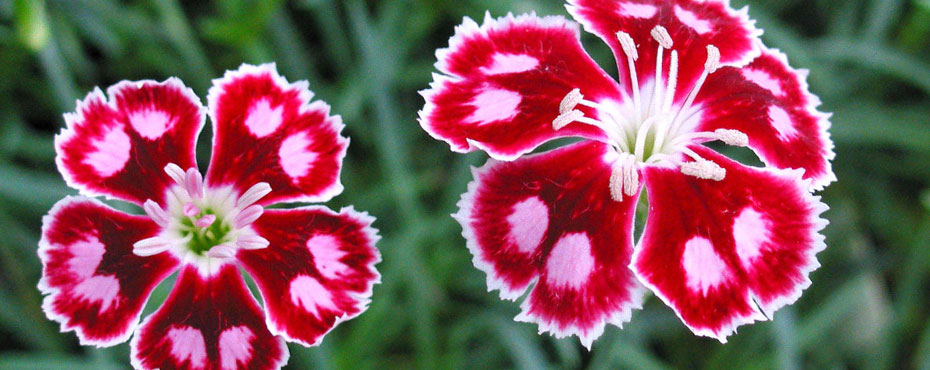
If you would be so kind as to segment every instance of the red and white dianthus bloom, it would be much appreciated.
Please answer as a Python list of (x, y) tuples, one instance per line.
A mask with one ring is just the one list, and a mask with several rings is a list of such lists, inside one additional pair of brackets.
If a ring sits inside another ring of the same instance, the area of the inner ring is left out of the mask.
[[(437, 50), (438, 70), (430, 89), (422, 92), (427, 104), (420, 114), (420, 124), (431, 136), (447, 142), (457, 153), (481, 149), (493, 158), (475, 173), (456, 214), (476, 266), (487, 274), (489, 290), (499, 289), (502, 298), (516, 300), (532, 285), (516, 320), (538, 323), (540, 332), (578, 336), (587, 348), (602, 333), (606, 323), (621, 326), (641, 304), (646, 287), (667, 303), (693, 332), (724, 341), (740, 325), (769, 318), (779, 308), (795, 301), (810, 283), (808, 274), (819, 265), (814, 255), (826, 246), (820, 230), (828, 223), (819, 216), (827, 208), (812, 192), (836, 180), (829, 165), (834, 155), (827, 130), (829, 116), (816, 110), (819, 100), (806, 88), (806, 71), (792, 69), (781, 52), (764, 47), (746, 10), (733, 10), (727, 1), (653, 0), (570, 0), (567, 9), (582, 26), (608, 43), (618, 63), (619, 81), (610, 77), (582, 50), (578, 25), (559, 16), (511, 15), (501, 18), (486, 17), (481, 25), (466, 17), (445, 49)], [(740, 164), (702, 145), (710, 141), (750, 148), (766, 165), (760, 168)], [(634, 210), (644, 186), (648, 191), (649, 212), (643, 233), (634, 247)], [(548, 140), (572, 136), (585, 140), (538, 154), (524, 155)]]
[[(51, 319), (60, 322), (62, 331), (74, 330), (83, 345), (112, 346), (131, 337), (131, 364), (139, 369), (275, 369), (286, 363), (289, 356), (285, 340), (314, 346), (336, 325), (366, 310), (373, 285), (381, 278), (374, 266), (380, 259), (372, 216), (348, 207), (336, 212), (322, 206), (305, 206), (289, 209), (265, 209), (277, 202), (325, 202), (342, 191), (339, 174), (349, 141), (339, 133), (344, 126), (323, 101), (314, 101), (305, 81), (289, 84), (270, 63), (258, 66), (244, 65), (214, 81), (205, 110), (199, 98), (178, 80), (121, 82), (102, 92), (97, 88), (77, 104), (77, 112), (65, 115), (67, 127), (55, 139), (57, 166), (68, 184), (83, 194), (60, 200), (44, 219), (39, 253), (44, 267), (39, 287), (46, 296), (42, 308)], [(208, 113), (213, 123), (213, 155), (205, 178), (198, 170), (193, 150)], [(181, 271), (167, 300), (136, 329), (143, 307), (156, 285), (175, 271)], [(141, 205), (147, 216), (126, 214), (87, 196), (100, 195)], [(239, 269), (249, 272), (262, 296), (263, 310), (249, 291)]]

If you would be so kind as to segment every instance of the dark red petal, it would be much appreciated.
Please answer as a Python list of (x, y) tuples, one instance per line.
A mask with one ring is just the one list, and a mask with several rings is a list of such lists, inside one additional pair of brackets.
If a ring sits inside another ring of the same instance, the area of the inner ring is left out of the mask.
[(179, 262), (168, 253), (143, 258), (132, 254), (133, 245), (136, 241), (156, 235), (160, 228), (148, 218), (130, 215), (114, 210), (93, 199), (81, 197), (67, 197), (57, 203), (43, 220), (43, 230), (38, 252), (43, 264), (43, 272), (38, 287), (46, 296), (42, 307), (49, 318), (60, 322), (62, 332), (75, 330), (83, 345), (110, 346), (127, 340), (135, 328), (144, 305), (155, 286), (177, 268)]
[(208, 277), (200, 274), (195, 266), (189, 265), (182, 269), (174, 288), (164, 304), (154, 313), (146, 318), (131, 343), (131, 358), (133, 366), (140, 369), (201, 369), (205, 370), (260, 369), (278, 369), (288, 361), (289, 353), (283, 339), (272, 335), (265, 326), (260, 308), (248, 290), (235, 264), (225, 264), (214, 274)]
[(147, 81), (123, 81), (107, 89), (109, 101), (99, 89), (95, 89), (83, 100), (78, 102), (76, 112), (65, 114), (66, 127), (55, 137), (56, 159), (59, 170), (69, 185), (90, 196), (103, 195), (142, 204), (147, 198), (162, 202), (165, 188), (172, 183), (162, 170), (170, 162), (185, 168), (196, 166), (194, 150), (197, 137), (203, 125), (205, 112), (198, 97), (178, 79), (170, 78), (163, 82)]
[(339, 178), (342, 162), (348, 146), (348, 139), (339, 134), (344, 126), (339, 116), (330, 116), (330, 106), (321, 101), (311, 102), (313, 94), (309, 89), (306, 81), (291, 83), (277, 73), (274, 63), (255, 66), (244, 64), (237, 70), (226, 72), (223, 78), (215, 80), (208, 96), (209, 111), (214, 124), (213, 154), (206, 181), (213, 186), (232, 185), (241, 193), (256, 183), (265, 182), (270, 184), (272, 192), (257, 203), (268, 204), (283, 201), (299, 201), (312, 202), (328, 200), (344, 190)]
[[(637, 45), (638, 58), (635, 63), (640, 87), (654, 80), (658, 44), (649, 33), (656, 26), (662, 26), (666, 28), (673, 42), (672, 50), (677, 50), (679, 55), (678, 87), (675, 101), (679, 102), (684, 99), (703, 70), (707, 56), (706, 45), (714, 45), (720, 50), (720, 63), (739, 65), (746, 63), (759, 53), (761, 31), (755, 28), (754, 22), (748, 18), (747, 7), (735, 11), (726, 0), (696, 1), (688, 0), (664, 1), (658, 0), (569, 0), (568, 10), (588, 31), (598, 35), (611, 47), (617, 60), (623, 88), (630, 88), (628, 60), (617, 38), (617, 32), (627, 32)], [(664, 62), (663, 73), (668, 73), (670, 50), (665, 50), (663, 58)]]
[(683, 175), (676, 169), (650, 167), (645, 170), (650, 209), (645, 230), (631, 265), (643, 283), (650, 287), (661, 299), (671, 306), (687, 326), (697, 334), (716, 338), (723, 342), (740, 325), (770, 318), (777, 309), (796, 300), (810, 283), (808, 273), (820, 266), (814, 255), (825, 248), (824, 237), (819, 232), (828, 223), (818, 216), (828, 208), (808, 191), (810, 181), (801, 179), (801, 171), (747, 167), (706, 149), (693, 147), (701, 156), (718, 164), (727, 171), (723, 181), (705, 180)]
[(779, 51), (766, 49), (763, 54), (743, 68), (724, 68), (710, 75), (696, 101), (703, 107), (702, 120), (697, 129), (701, 131), (712, 131), (718, 128), (737, 129), (749, 136), (749, 144), (766, 164), (780, 168), (801, 168), (805, 170), (804, 178), (813, 180), (812, 187), (819, 190), (836, 179), (829, 162), (834, 158), (833, 145), (828, 133), (830, 115), (817, 111), (821, 101), (810, 93), (806, 81), (807, 70), (795, 70), (788, 65), (787, 57)]
[(437, 51), (437, 69), (446, 75), (435, 74), (431, 88), (421, 92), (427, 102), (420, 114), (420, 125), (433, 137), (447, 142), (456, 152), (467, 152), (479, 147), (494, 158), (510, 160), (553, 138), (569, 136), (581, 136), (598, 139), (604, 135), (596, 128), (578, 123), (571, 124), (557, 131), (552, 129), (552, 122), (559, 114), (559, 104), (568, 92), (577, 87), (589, 101), (604, 98), (620, 99), (617, 85), (581, 48), (577, 24), (556, 16), (540, 18), (533, 15), (508, 16), (495, 19), (488, 14), (481, 26), (466, 16), (451, 39), (449, 48)]
[(370, 226), (374, 218), (347, 207), (337, 213), (323, 207), (315, 206), (290, 209), (268, 209), (252, 226), (256, 232), (270, 242), (267, 248), (252, 250), (241, 250), (237, 257), (256, 282), (261, 292), (266, 309), (268, 326), (273, 333), (307, 346), (317, 345), (328, 332), (341, 322), (355, 317), (367, 309), (373, 284), (380, 282), (380, 276), (373, 266), (381, 259), (375, 244), (379, 238), (376, 230)]
[(638, 196), (624, 198), (622, 202), (612, 201), (609, 190), (610, 154), (614, 151), (600, 142), (588, 141), (537, 155), (527, 156), (511, 162), (491, 161), (474, 172), (475, 179), (459, 203), (460, 210), (454, 217), (460, 222), (475, 265), (486, 273), (489, 290), (500, 289), (502, 298), (517, 299), (534, 280), (537, 284), (522, 305), (523, 310), (516, 320), (538, 323), (540, 332), (550, 332), (559, 337), (577, 335), (586, 347), (601, 335), (607, 322), (619, 326), (630, 319), (632, 309), (641, 307), (643, 289), (636, 281), (628, 267), (632, 251), (632, 234), (634, 210)]

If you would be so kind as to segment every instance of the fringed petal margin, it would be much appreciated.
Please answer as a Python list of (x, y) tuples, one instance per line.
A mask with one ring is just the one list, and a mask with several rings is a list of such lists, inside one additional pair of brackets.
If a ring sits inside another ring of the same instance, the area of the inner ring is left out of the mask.
[(127, 341), (137, 324), (143, 307), (155, 286), (177, 268), (179, 262), (168, 253), (143, 258), (132, 254), (133, 242), (156, 235), (159, 227), (148, 218), (130, 215), (114, 210), (93, 199), (81, 197), (66, 197), (57, 203), (43, 219), (42, 238), (39, 245), (39, 254), (43, 267), (39, 288), (46, 296), (42, 307), (49, 318), (61, 323), (62, 332), (75, 330), (82, 345), (110, 346)]
[(194, 266), (186, 266), (181, 272), (174, 288), (165, 303), (154, 313), (145, 319), (131, 343), (131, 364), (138, 369), (182, 369), (221, 370), (252, 369), (259, 370), (278, 369), (288, 361), (289, 353), (283, 338), (272, 335), (265, 326), (261, 310), (246, 286), (235, 264), (225, 264), (217, 273), (207, 277), (200, 274)]
[(578, 25), (558, 16), (538, 17), (533, 14), (495, 18), (487, 14), (482, 26), (466, 16), (450, 41), (449, 48), (437, 50), (437, 69), (444, 74), (435, 74), (431, 88), (420, 92), (426, 100), (425, 108), (419, 113), (419, 124), (433, 137), (447, 142), (455, 152), (467, 152), (479, 148), (499, 160), (511, 160), (554, 138), (570, 136), (581, 136), (594, 139), (604, 139), (604, 134), (599, 129), (576, 122), (558, 130), (553, 129), (553, 120), (560, 115), (560, 101), (576, 87), (589, 99), (598, 100), (605, 98), (621, 100), (617, 84), (581, 48)]
[(749, 136), (749, 145), (766, 164), (779, 168), (801, 168), (805, 170), (803, 178), (812, 180), (812, 189), (819, 190), (836, 180), (830, 162), (835, 156), (831, 139), (828, 132), (830, 115), (817, 111), (821, 101), (809, 91), (806, 81), (807, 70), (796, 70), (790, 67), (786, 56), (778, 50), (766, 49), (760, 56), (742, 68), (724, 68), (710, 75), (696, 102), (703, 108), (702, 119), (697, 131), (713, 131), (719, 128), (740, 130)]
[(809, 192), (810, 181), (801, 179), (801, 171), (747, 167), (701, 147), (692, 147), (702, 157), (718, 164), (727, 171), (722, 181), (698, 179), (669, 168), (651, 167), (644, 170), (651, 212), (631, 266), (639, 278), (670, 306), (688, 327), (697, 334), (716, 338), (723, 343), (740, 325), (771, 318), (776, 310), (795, 301), (810, 284), (809, 273), (820, 266), (814, 255), (825, 248), (824, 237), (820, 232), (828, 222), (819, 216), (828, 207)]
[(306, 81), (291, 83), (277, 73), (274, 63), (256, 66), (243, 64), (238, 70), (226, 72), (223, 78), (215, 79), (208, 95), (209, 112), (214, 125), (213, 155), (205, 181), (213, 186), (232, 185), (241, 193), (256, 183), (267, 182), (273, 191), (258, 202), (262, 205), (285, 201), (318, 202), (326, 201), (342, 192), (343, 186), (339, 179), (342, 161), (345, 156), (349, 140), (340, 134), (344, 126), (339, 115), (331, 116), (329, 105), (321, 101), (310, 102), (313, 96)]
[(98, 88), (88, 94), (84, 100), (77, 102), (76, 112), (65, 114), (66, 127), (55, 137), (56, 163), (68, 185), (89, 196), (101, 195), (133, 202), (140, 205), (150, 198), (159, 202), (165, 201), (160, 198), (171, 183), (169, 177), (163, 176), (162, 169), (170, 162), (186, 168), (196, 166), (194, 151), (197, 137), (204, 124), (205, 112), (198, 97), (178, 79), (170, 78), (162, 82), (148, 81), (124, 81), (112, 86), (107, 90), (109, 101)]
[(453, 216), (461, 225), (475, 265), (487, 274), (489, 291), (499, 289), (503, 298), (516, 299), (535, 281), (536, 285), (521, 306), (523, 310), (516, 320), (538, 323), (540, 332), (550, 332), (558, 338), (576, 334), (587, 348), (602, 334), (607, 323), (619, 326), (630, 319), (633, 309), (640, 309), (643, 290), (627, 267), (632, 253), (633, 215), (638, 193), (619, 202), (612, 200), (609, 189), (612, 149), (598, 142), (588, 141), (537, 155), (527, 156), (511, 162), (491, 161), (474, 172), (475, 179), (459, 203), (460, 211)]
[(274, 333), (307, 346), (317, 345), (328, 332), (341, 322), (355, 317), (366, 310), (372, 293), (372, 286), (380, 281), (380, 275), (373, 266), (381, 259), (375, 244), (380, 238), (371, 226), (374, 218), (351, 208), (346, 208), (337, 213), (324, 207), (312, 206), (285, 210), (269, 209), (252, 226), (258, 234), (271, 242), (267, 248), (253, 250), (241, 250), (236, 257), (256, 281), (265, 303), (267, 325)]

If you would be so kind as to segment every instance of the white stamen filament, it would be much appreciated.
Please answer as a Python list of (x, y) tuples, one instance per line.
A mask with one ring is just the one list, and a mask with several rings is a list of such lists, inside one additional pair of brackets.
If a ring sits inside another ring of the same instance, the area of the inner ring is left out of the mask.
[(707, 52), (708, 56), (706, 61), (704, 70), (689, 93), (683, 105), (681, 106), (673, 120), (675, 123), (670, 129), (671, 134), (677, 133), (680, 128), (681, 124), (686, 119), (679, 119), (681, 113), (687, 111), (692, 105), (698, 93), (709, 74), (715, 72), (719, 67), (720, 52), (714, 45), (707, 45)]
[[(622, 202), (624, 196), (634, 196), (639, 188), (638, 166), (647, 163), (663, 163), (676, 165), (683, 174), (699, 178), (720, 181), (726, 176), (726, 170), (716, 163), (706, 160), (692, 150), (688, 146), (714, 140), (718, 140), (733, 146), (747, 146), (749, 141), (746, 133), (729, 129), (718, 129), (712, 132), (687, 132), (694, 129), (701, 110), (692, 108), (698, 93), (710, 74), (720, 68), (720, 52), (714, 45), (707, 45), (707, 57), (704, 64), (704, 69), (696, 80), (690, 88), (681, 104), (676, 104), (679, 73), (679, 52), (673, 49), (674, 43), (666, 28), (656, 25), (649, 34), (658, 44), (655, 56), (654, 86), (650, 87), (653, 96), (643, 96), (648, 102), (641, 101), (637, 70), (635, 64), (639, 55), (634, 41), (628, 33), (617, 32), (616, 37), (626, 58), (633, 104), (625, 103), (621, 106), (612, 105), (610, 101), (595, 102), (585, 99), (580, 89), (575, 88), (568, 92), (559, 104), (559, 114), (553, 121), (553, 128), (558, 131), (574, 121), (600, 128), (619, 155), (611, 165), (609, 184), (611, 199)], [(576, 109), (579, 105), (593, 109), (596, 118), (586, 116), (587, 110)], [(670, 49), (667, 74), (664, 75), (665, 49)]]
[(637, 75), (634, 62), (638, 59), (638, 53), (635, 47), (635, 44), (631, 36), (627, 33), (620, 31), (616, 35), (621, 45), (623, 50), (627, 57), (627, 63), (630, 75), (631, 89), (632, 92), (634, 105), (637, 110), (635, 114), (638, 118), (641, 114), (638, 110), (641, 105), (640, 102), (638, 78)]

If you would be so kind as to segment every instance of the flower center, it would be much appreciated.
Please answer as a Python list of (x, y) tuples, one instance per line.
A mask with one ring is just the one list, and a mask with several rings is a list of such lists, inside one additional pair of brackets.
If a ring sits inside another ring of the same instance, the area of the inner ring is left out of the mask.
[[(701, 109), (692, 104), (707, 76), (719, 68), (720, 52), (714, 45), (707, 45), (707, 59), (702, 73), (684, 100), (679, 103), (674, 102), (678, 79), (678, 51), (671, 50), (667, 77), (663, 80), (663, 58), (665, 49), (672, 49), (673, 43), (666, 29), (657, 25), (650, 33), (658, 43), (654, 81), (640, 88), (635, 66), (638, 55), (633, 39), (626, 32), (618, 32), (617, 37), (626, 56), (629, 69), (632, 97), (623, 103), (608, 101), (595, 102), (584, 99), (579, 89), (570, 90), (559, 106), (560, 115), (553, 120), (553, 128), (558, 130), (573, 122), (578, 122), (600, 128), (617, 155), (611, 159), (613, 163), (610, 183), (611, 197), (619, 202), (624, 195), (634, 196), (639, 186), (637, 169), (647, 164), (670, 165), (677, 166), (686, 175), (718, 181), (725, 177), (725, 170), (715, 163), (702, 158), (687, 146), (713, 140), (720, 140), (729, 145), (748, 146), (748, 137), (743, 133), (735, 130), (719, 129), (712, 132), (693, 132), (700, 118)], [(596, 112), (596, 118), (586, 117), (584, 112), (574, 108), (579, 105), (591, 108)], [(692, 161), (682, 161), (682, 155)]]
[(262, 182), (254, 185), (239, 196), (231, 187), (209, 188), (205, 189), (202, 176), (194, 167), (185, 171), (173, 163), (165, 166), (165, 172), (176, 182), (168, 190), (165, 208), (149, 198), (143, 206), (147, 215), (163, 229), (159, 235), (138, 241), (134, 245), (133, 254), (147, 256), (170, 250), (184, 261), (209, 265), (215, 259), (221, 260), (234, 256), (238, 249), (257, 249), (267, 247), (268, 241), (254, 232), (250, 225), (263, 214), (263, 207), (254, 203), (269, 193), (271, 189), (268, 183)]

